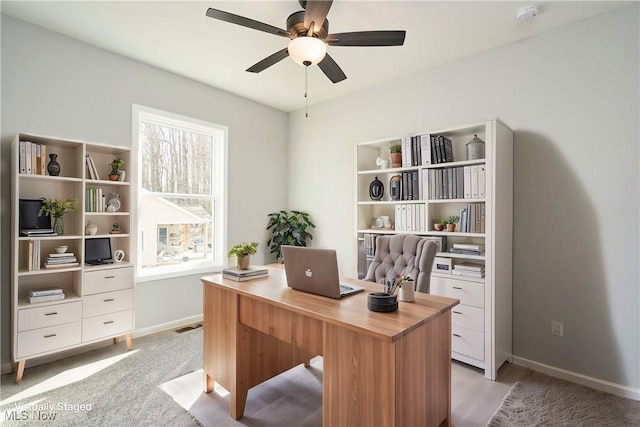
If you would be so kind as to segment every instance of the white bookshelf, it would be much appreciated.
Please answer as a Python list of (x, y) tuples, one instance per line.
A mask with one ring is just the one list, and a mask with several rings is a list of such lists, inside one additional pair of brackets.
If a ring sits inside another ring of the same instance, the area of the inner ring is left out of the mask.
[[(12, 354), (17, 383), (21, 380), (27, 360), (95, 342), (124, 336), (130, 349), (131, 333), (134, 327), (134, 301), (133, 294), (134, 280), (131, 238), (133, 230), (130, 213), (130, 181), (108, 181), (109, 164), (114, 157), (121, 157), (128, 169), (131, 164), (130, 150), (126, 148), (59, 138), (20, 133), (15, 137), (12, 147), (11, 251), (12, 327)], [(19, 199), (74, 198), (78, 200), (78, 210), (63, 214), (64, 234), (44, 237), (21, 236), (19, 230)], [(124, 261), (95, 267), (85, 265), (85, 241), (98, 237), (109, 237), (113, 251), (124, 250)], [(100, 188), (106, 194), (117, 193), (122, 206), (115, 212), (86, 212), (88, 190)], [(20, 170), (20, 140), (46, 147), (47, 156), (36, 162), (42, 165), (33, 173)], [(67, 252), (75, 255), (80, 265), (51, 269), (44, 268), (45, 259), (59, 244), (68, 246)], [(65, 296), (64, 300), (29, 303), (29, 291), (48, 286), (62, 287)], [(50, 176), (46, 169), (50, 153), (55, 153), (61, 168), (59, 176)], [(40, 264), (33, 268), (28, 249), (30, 242), (39, 241)], [(91, 179), (86, 167), (85, 155), (91, 156), (101, 176), (101, 180)], [(95, 235), (85, 235), (85, 227), (90, 220), (99, 227)], [(121, 234), (109, 234), (114, 222), (120, 225)]]
[[(447, 238), (447, 246), (436, 256), (450, 259), (453, 264), (469, 261), (484, 264), (485, 275), (482, 279), (432, 272), (430, 293), (460, 299), (461, 303), (452, 312), (452, 358), (483, 369), (487, 379), (495, 380), (498, 368), (512, 357), (512, 227), (513, 181), (513, 133), (501, 120), (496, 119), (443, 129), (427, 129), (420, 133), (357, 143), (355, 147), (355, 219), (356, 239), (360, 246), (365, 239), (384, 234), (412, 234)], [(402, 141), (405, 136), (427, 135), (443, 135), (451, 140), (454, 161), (381, 169), (376, 166), (376, 158), (389, 159), (389, 144)], [(431, 186), (432, 169), (485, 166), (485, 197), (468, 197), (436, 198)], [(458, 215), (471, 202), (484, 208), (484, 232), (460, 232), (460, 223), (454, 232), (435, 231), (432, 223), (435, 216)], [(391, 177), (404, 172), (417, 172), (419, 188), (414, 190), (415, 200), (391, 200), (389, 189)], [(485, 245), (485, 255), (454, 254), (448, 251), (454, 243), (472, 243)], [(466, 159), (466, 145), (475, 135), (485, 142), (485, 159)], [(413, 222), (411, 229), (397, 229), (396, 209), (403, 205), (411, 210), (409, 214)], [(369, 196), (369, 185), (376, 177), (384, 184), (383, 200), (373, 201)], [(373, 254), (364, 255), (360, 249), (358, 259), (358, 271), (364, 275)], [(391, 229), (374, 227), (374, 218), (389, 216), (393, 224)]]

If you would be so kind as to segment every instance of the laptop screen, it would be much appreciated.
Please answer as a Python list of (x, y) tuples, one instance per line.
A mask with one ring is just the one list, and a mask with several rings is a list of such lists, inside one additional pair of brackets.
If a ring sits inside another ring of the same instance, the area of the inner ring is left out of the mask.
[(111, 248), (110, 238), (108, 237), (100, 238), (90, 238), (85, 240), (85, 263), (90, 265), (107, 264), (113, 262)]
[(40, 216), (38, 215), (43, 203), (43, 199), (19, 199), (19, 230), (26, 230), (51, 229), (51, 216), (45, 213)]

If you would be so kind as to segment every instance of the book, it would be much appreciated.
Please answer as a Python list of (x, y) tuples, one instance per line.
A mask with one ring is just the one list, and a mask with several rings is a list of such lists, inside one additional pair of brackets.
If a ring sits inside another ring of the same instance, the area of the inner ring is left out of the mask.
[(237, 281), (244, 281), (268, 277), (268, 273), (258, 274), (259, 275), (241, 276), (232, 275), (224, 273), (223, 272), (223, 277), (229, 279)]
[(63, 253), (52, 253), (48, 254), (48, 257), (53, 258), (54, 258), (75, 257), (74, 253), (70, 252), (67, 252)]
[(451, 253), (469, 255), (477, 255), (479, 256), (484, 255), (485, 251), (483, 250), (474, 250), (466, 249), (454, 248), (450, 248), (449, 251)]
[(477, 272), (484, 272), (485, 268), (484, 264), (475, 263), (467, 262), (460, 262), (462, 263), (457, 263), (454, 265), (454, 269), (461, 270)]
[(74, 267), (75, 266), (79, 266), (79, 263), (77, 262), (73, 263), (55, 264), (45, 264), (44, 268), (47, 269), (66, 268)]
[(51, 295), (34, 296), (30, 296), (29, 298), (29, 302), (32, 303), (44, 302), (61, 300), (65, 298), (65, 294), (63, 293), (60, 293)]
[(63, 292), (62, 288), (58, 287), (42, 287), (44, 288), (39, 288), (33, 289), (29, 291), (29, 296), (32, 297), (39, 296), (54, 295), (63, 293)]
[(486, 276), (485, 275), (484, 271), (480, 272), (476, 272), (463, 270), (458, 270), (454, 268), (451, 272), (451, 274), (460, 276), (469, 277), (479, 278), (483, 278)]
[(75, 256), (71, 257), (65, 258), (48, 258), (46, 259), (46, 263), (47, 265), (68, 264), (77, 262), (77, 260)]
[(268, 269), (264, 267), (251, 266), (246, 270), (242, 270), (234, 268), (227, 268), (222, 270), (223, 275), (238, 277), (249, 277), (259, 275), (268, 275)]
[(482, 250), (486, 249), (484, 244), (466, 243), (455, 243), (451, 246), (454, 248), (462, 249), (477, 250)]

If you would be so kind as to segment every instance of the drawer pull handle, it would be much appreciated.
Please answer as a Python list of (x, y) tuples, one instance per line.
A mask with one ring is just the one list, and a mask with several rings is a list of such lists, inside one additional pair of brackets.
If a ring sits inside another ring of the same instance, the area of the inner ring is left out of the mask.
[(55, 334), (51, 334), (49, 335), (45, 335), (44, 338), (49, 338), (54, 337), (57, 335)]
[(464, 288), (453, 286), (453, 289), (460, 290), (462, 290)]
[(107, 279), (111, 279), (116, 277), (112, 275), (113, 276), (106, 276), (103, 278)]
[(113, 321), (107, 321), (103, 322), (104, 325), (111, 324), (115, 322)]
[(50, 312), (52, 313), (46, 313), (43, 315), (47, 316), (56, 315), (59, 313), (55, 312)]
[(457, 311), (453, 311), (454, 314), (462, 314), (462, 312)]
[(456, 337), (461, 338), (461, 335), (454, 333), (453, 336)]
[(105, 299), (104, 302), (111, 302), (115, 300), (112, 298), (108, 299)]

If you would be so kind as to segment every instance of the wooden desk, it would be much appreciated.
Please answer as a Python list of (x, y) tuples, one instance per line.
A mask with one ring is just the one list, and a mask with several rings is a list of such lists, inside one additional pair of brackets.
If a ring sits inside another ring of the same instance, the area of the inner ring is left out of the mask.
[(400, 302), (399, 310), (393, 313), (376, 313), (367, 309), (367, 292), (379, 292), (382, 285), (350, 279), (342, 281), (365, 285), (367, 291), (338, 300), (292, 290), (287, 287), (283, 269), (279, 266), (269, 266), (269, 278), (241, 282), (225, 279), (219, 274), (202, 278), (204, 293), (204, 366), (206, 393), (213, 391), (214, 380), (231, 393), (231, 416), (236, 420), (243, 416), (248, 389), (318, 355), (323, 355), (323, 408), (322, 417), (324, 426), (428, 426), (451, 425), (451, 309), (459, 300), (417, 293), (415, 303)]

